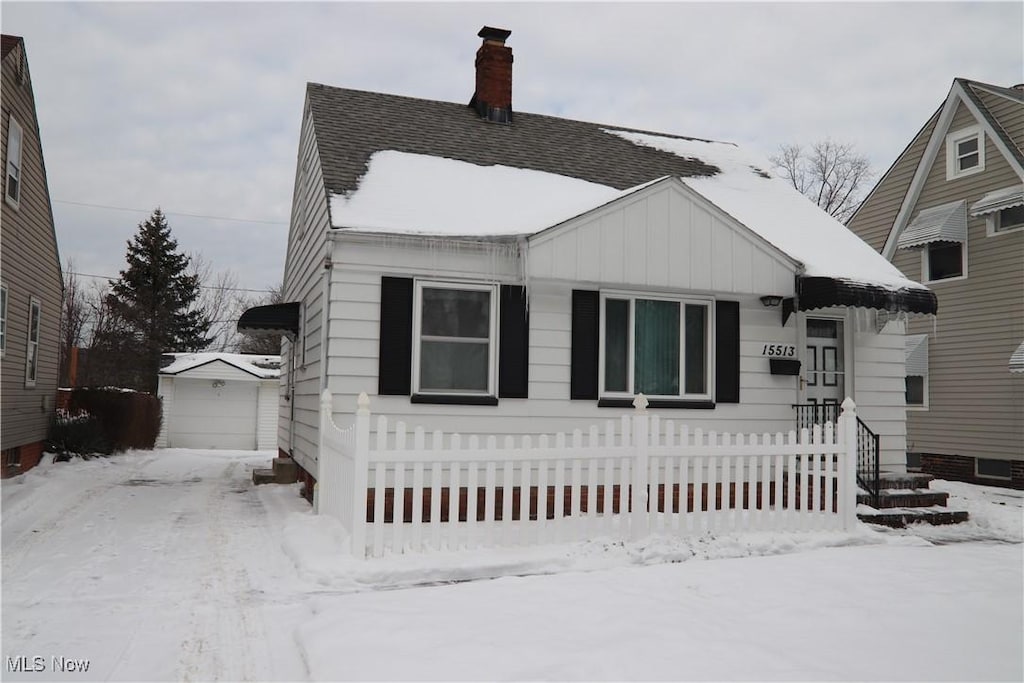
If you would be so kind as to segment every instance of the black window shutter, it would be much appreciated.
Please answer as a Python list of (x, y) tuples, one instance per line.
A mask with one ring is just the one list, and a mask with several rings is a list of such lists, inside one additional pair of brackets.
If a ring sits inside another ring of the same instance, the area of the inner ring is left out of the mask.
[(582, 290), (572, 290), (571, 352), (570, 399), (596, 399), (598, 395), (599, 330), (600, 302), (598, 291)]
[(381, 297), (379, 343), (378, 395), (409, 395), (411, 391), (412, 356), (413, 282), (411, 278), (385, 277), (381, 277)]
[(740, 403), (740, 321), (739, 302), (718, 300), (716, 304), (716, 403)]
[(525, 287), (519, 286), (502, 285), (500, 289), (499, 308), (499, 361), (498, 392), (499, 398), (528, 398), (529, 342), (529, 329), (526, 291)]

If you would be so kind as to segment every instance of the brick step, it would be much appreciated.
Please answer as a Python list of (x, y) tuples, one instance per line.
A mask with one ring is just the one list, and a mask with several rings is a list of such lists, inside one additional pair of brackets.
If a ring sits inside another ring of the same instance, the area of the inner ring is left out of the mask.
[(893, 489), (928, 489), (931, 481), (935, 478), (932, 475), (919, 473), (896, 473), (882, 472), (879, 477), (880, 489), (886, 490)]
[(867, 494), (858, 494), (857, 499), (858, 504), (870, 505), (878, 509), (901, 508), (921, 508), (937, 506), (946, 507), (948, 499), (948, 493), (926, 489), (884, 489), (880, 492), (878, 501), (873, 503)]
[(273, 468), (258, 468), (253, 470), (253, 484), (258, 485), (277, 482)]
[(945, 525), (961, 523), (968, 520), (968, 512), (960, 510), (950, 510), (937, 507), (933, 508), (892, 508), (884, 510), (866, 510), (856, 513), (859, 519), (867, 523), (876, 524), (894, 528), (903, 528), (909, 524), (918, 523), (927, 523), (933, 525)]
[(272, 467), (276, 483), (283, 484), (288, 484), (295, 483), (298, 479), (298, 467), (292, 458), (285, 456), (279, 456), (274, 459)]

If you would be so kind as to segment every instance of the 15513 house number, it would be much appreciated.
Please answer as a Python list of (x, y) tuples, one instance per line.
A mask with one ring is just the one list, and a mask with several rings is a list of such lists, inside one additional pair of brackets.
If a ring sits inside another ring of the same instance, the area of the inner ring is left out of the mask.
[(796, 354), (796, 348), (794, 345), (778, 344), (769, 344), (765, 343), (763, 347), (761, 355), (765, 357), (782, 358), (795, 358)]

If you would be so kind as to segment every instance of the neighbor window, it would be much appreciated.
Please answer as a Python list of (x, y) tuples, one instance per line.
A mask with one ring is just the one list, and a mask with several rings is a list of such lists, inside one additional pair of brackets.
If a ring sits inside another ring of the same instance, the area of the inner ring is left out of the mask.
[(912, 376), (908, 375), (905, 379), (906, 406), (911, 407), (922, 407), (926, 406), (925, 391), (925, 376)]
[(26, 386), (34, 386), (36, 382), (38, 366), (38, 353), (40, 333), (41, 306), (39, 301), (34, 298), (30, 300), (26, 356)]
[(0, 356), (6, 351), (7, 327), (8, 295), (7, 285), (0, 285)]
[(433, 282), (417, 282), (414, 315), (414, 328), (416, 332), (413, 373), (416, 393), (495, 395), (496, 337), (496, 294), (494, 286)]
[(959, 242), (931, 242), (923, 250), (923, 262), (922, 272), (926, 274), (926, 282), (963, 277), (966, 273), (964, 260), (965, 254), (964, 244)]
[(946, 139), (947, 155), (947, 179), (951, 179), (972, 174), (983, 170), (985, 162), (984, 145), (984, 135), (979, 126), (972, 126), (949, 134)]
[(1016, 229), (1024, 228), (1024, 204), (1004, 209), (995, 213), (992, 220), (990, 233), (1005, 232)]
[(707, 398), (710, 394), (709, 384), (711, 313), (711, 305), (709, 301), (644, 298), (613, 294), (603, 295), (601, 375), (603, 379), (602, 390), (603, 395), (634, 395), (640, 393), (650, 396), (675, 398), (688, 397)]
[(9, 126), (7, 144), (5, 195), (7, 202), (17, 209), (20, 199), (22, 158), (23, 136), (22, 128), (12, 115), (9, 119)]

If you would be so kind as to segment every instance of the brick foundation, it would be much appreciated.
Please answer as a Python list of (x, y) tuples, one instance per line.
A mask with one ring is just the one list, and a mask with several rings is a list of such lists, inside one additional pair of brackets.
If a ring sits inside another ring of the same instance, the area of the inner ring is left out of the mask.
[[(297, 480), (302, 484), (301, 491), (301, 496), (311, 504), (313, 503), (313, 491), (316, 481), (315, 477), (303, 468), (296, 461), (296, 466), (298, 470), (298, 476)], [(291, 457), (290, 453), (283, 449), (278, 448), (278, 457)]]
[(920, 453), (921, 471), (940, 479), (1024, 490), (1024, 461), (1011, 461), (1011, 480), (976, 476), (976, 462), (974, 457), (955, 455)]
[(36, 442), (6, 449), (0, 455), (0, 464), (3, 468), (0, 472), (0, 478), (9, 478), (25, 472), (39, 464), (44, 451), (44, 441)]

